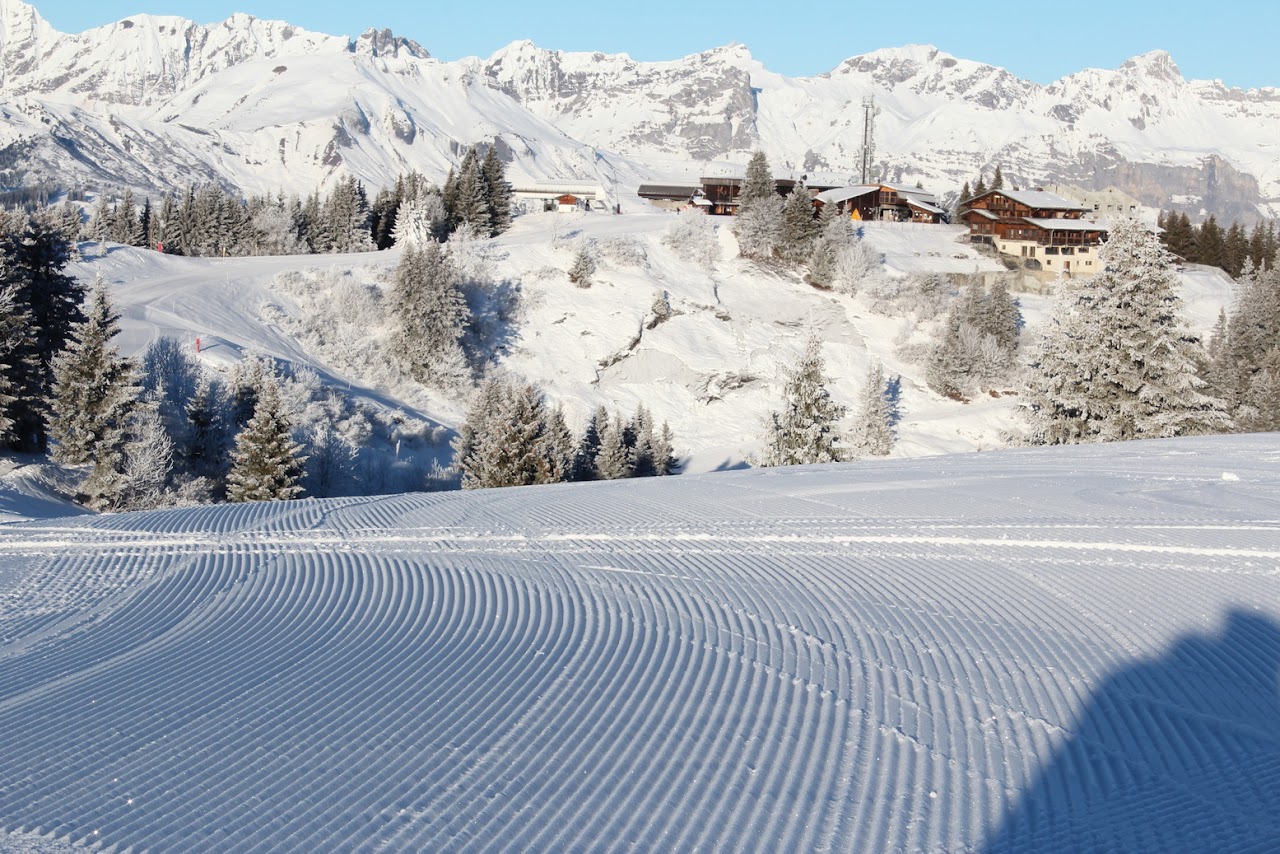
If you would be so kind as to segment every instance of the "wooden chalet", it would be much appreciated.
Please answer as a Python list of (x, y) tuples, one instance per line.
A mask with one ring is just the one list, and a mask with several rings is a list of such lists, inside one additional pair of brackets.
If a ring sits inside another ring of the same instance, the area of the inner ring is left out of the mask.
[(891, 184), (876, 184), (835, 188), (817, 194), (816, 201), (819, 205), (836, 204), (841, 214), (856, 220), (938, 223), (945, 221), (945, 213), (937, 204), (936, 198), (922, 189)]
[(701, 194), (702, 189), (701, 185), (687, 184), (641, 184), (637, 192), (640, 197), (656, 207), (669, 210), (677, 210), (690, 204), (695, 197)]
[(967, 202), (960, 219), (969, 226), (971, 241), (989, 244), (1002, 254), (1023, 258), (1029, 267), (1064, 272), (1095, 272), (1096, 250), (1104, 241), (1109, 230), (1106, 225), (1083, 218), (1088, 208), (1060, 196), (1042, 191), (992, 190)]

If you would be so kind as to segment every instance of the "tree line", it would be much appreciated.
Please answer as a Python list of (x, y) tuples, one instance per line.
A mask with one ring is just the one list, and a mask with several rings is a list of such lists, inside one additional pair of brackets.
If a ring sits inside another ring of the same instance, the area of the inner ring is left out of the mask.
[(1257, 222), (1251, 231), (1236, 221), (1224, 230), (1214, 215), (1210, 215), (1201, 225), (1194, 225), (1186, 213), (1162, 211), (1159, 215), (1158, 224), (1163, 231), (1161, 238), (1164, 245), (1171, 253), (1184, 261), (1218, 267), (1237, 279), (1248, 269), (1271, 268), (1275, 266), (1280, 243), (1274, 221)]
[(164, 194), (154, 204), (149, 196), (139, 201), (131, 189), (116, 197), (99, 194), (86, 228), (80, 229), (78, 210), (65, 224), (67, 240), (94, 239), (191, 256), (241, 256), (359, 252), (390, 248), (401, 232), (428, 233), (441, 241), (463, 226), (482, 236), (497, 236), (511, 226), (512, 192), (494, 145), (487, 145), (482, 156), (479, 146), (471, 146), (441, 187), (415, 172), (404, 174), (370, 200), (362, 183), (349, 176), (338, 181), (325, 195), (317, 191), (306, 197), (283, 194), (243, 197), (212, 184)]

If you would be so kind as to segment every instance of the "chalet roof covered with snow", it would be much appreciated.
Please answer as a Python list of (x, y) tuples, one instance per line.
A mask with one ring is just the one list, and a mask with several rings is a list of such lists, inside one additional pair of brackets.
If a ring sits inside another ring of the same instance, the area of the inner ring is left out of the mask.
[(1061, 219), (1023, 218), (1023, 220), (1045, 230), (1089, 232), (1107, 232), (1111, 230), (1108, 225), (1095, 221), (1079, 219)]
[(879, 185), (858, 185), (856, 186), (844, 187), (823, 191), (814, 198), (824, 204), (836, 204), (873, 193), (879, 190)]
[(921, 198), (910, 196), (904, 196), (904, 201), (909, 205), (932, 214), (942, 216), (946, 215), (945, 211), (935, 205), (925, 201)]
[(1072, 211), (1086, 211), (1090, 209), (1080, 204), (1053, 193), (1037, 190), (1018, 190), (1001, 189), (989, 191), (978, 199), (995, 193), (999, 193), (1010, 199), (1033, 209)]

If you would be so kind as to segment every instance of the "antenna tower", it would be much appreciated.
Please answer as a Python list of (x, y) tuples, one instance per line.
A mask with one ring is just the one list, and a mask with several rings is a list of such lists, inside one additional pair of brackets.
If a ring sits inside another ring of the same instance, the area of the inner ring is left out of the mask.
[(868, 96), (863, 99), (862, 104), (864, 115), (864, 127), (862, 145), (860, 156), (861, 184), (868, 184), (872, 178), (875, 155), (875, 119), (879, 112), (875, 105), (874, 96)]

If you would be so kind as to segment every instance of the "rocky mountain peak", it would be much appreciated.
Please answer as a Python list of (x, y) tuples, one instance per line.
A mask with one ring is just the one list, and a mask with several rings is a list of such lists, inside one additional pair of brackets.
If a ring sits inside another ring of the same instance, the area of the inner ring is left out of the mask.
[(1132, 58), (1123, 63), (1119, 69), (1120, 73), (1132, 76), (1141, 76), (1165, 83), (1185, 83), (1180, 70), (1169, 53), (1163, 50), (1155, 50)]

